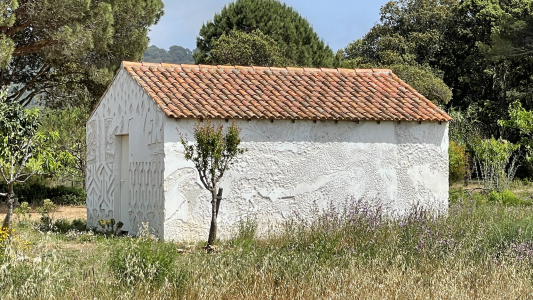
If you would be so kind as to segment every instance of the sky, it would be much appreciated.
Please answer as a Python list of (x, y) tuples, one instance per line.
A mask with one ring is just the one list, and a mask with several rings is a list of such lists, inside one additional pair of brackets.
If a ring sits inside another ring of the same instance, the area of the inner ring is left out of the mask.
[[(345, 47), (351, 42), (364, 36), (375, 23), (379, 21), (379, 8), (389, 0), (294, 0), (283, 0), (281, 1), (292, 7), (307, 19), (319, 36), (335, 51)], [(178, 45), (193, 50), (196, 46), (196, 38), (203, 23), (212, 19), (215, 13), (219, 13), (225, 5), (231, 2), (230, 0), (164, 0), (165, 8), (165, 14), (157, 25), (153, 26), (149, 34), (150, 44), (166, 49), (173, 45)]]

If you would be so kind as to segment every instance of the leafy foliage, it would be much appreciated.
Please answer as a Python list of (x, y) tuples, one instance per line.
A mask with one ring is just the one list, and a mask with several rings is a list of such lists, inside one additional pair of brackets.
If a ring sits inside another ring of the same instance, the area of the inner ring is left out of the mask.
[(0, 38), (2, 47), (0, 69), (0, 86), (11, 86), (7, 101), (20, 103), (25, 106), (38, 96), (47, 101), (49, 105), (61, 106), (65, 104), (93, 103), (106, 89), (114, 73), (122, 60), (139, 60), (148, 43), (147, 35), (149, 27), (157, 22), (163, 13), (163, 4), (161, 0), (57, 0), (53, 1), (41, 0), (20, 0), (19, 2), (11, 0), (0, 4), (0, 9), (8, 7), (0, 16)]
[(67, 107), (63, 109), (46, 110), (43, 115), (42, 124), (40, 130), (46, 132), (58, 132), (58, 138), (55, 142), (56, 149), (70, 154), (73, 159), (60, 170), (60, 176), (65, 180), (70, 180), (81, 181), (85, 188), (86, 168), (86, 133), (85, 124), (90, 113), (86, 107)]
[(526, 205), (531, 205), (531, 201), (525, 201), (521, 199), (511, 191), (509, 190), (503, 190), (502, 192), (492, 191), (488, 194), (489, 201), (494, 202), (500, 203), (506, 205), (511, 205), (516, 206), (523, 205), (528, 206)]
[(244, 149), (238, 148), (241, 142), (240, 133), (241, 129), (233, 122), (225, 134), (223, 131), (223, 125), (216, 126), (209, 120), (197, 123), (194, 134), (195, 142), (191, 145), (182, 135), (181, 142), (185, 149), (185, 158), (192, 161), (199, 173), (200, 179), (205, 188), (210, 191), (216, 190), (216, 186), (224, 174), (230, 167), (235, 158), (239, 155), (245, 153)]
[(518, 156), (514, 154), (520, 147), (505, 140), (492, 138), (490, 139), (480, 139), (473, 143), (473, 150), (477, 165), (476, 166), (486, 189), (502, 191), (502, 190), (507, 189), (514, 178), (516, 172)]
[[(15, 16), (12, 12), (17, 9), (19, 3), (15, 0), (5, 0), (0, 3), (0, 27), (12, 27), (15, 21)], [(15, 50), (15, 46), (13, 41), (7, 37), (4, 33), (0, 33), (0, 70), (6, 67), (11, 59), (13, 51)]]
[(72, 156), (68, 153), (59, 150), (55, 148), (55, 143), (58, 138), (57, 132), (38, 132), (40, 125), (39, 110), (27, 110), (17, 103), (9, 103), (2, 101), (3, 96), (0, 92), (0, 173), (1, 177), (6, 184), (8, 191), (4, 196), (7, 196), (9, 208), (2, 227), (10, 227), (12, 218), (13, 209), (13, 205), (16, 200), (13, 188), (15, 183), (22, 183), (30, 179), (33, 175), (42, 174), (52, 174), (58, 172), (63, 164), (72, 160)]
[[(485, 124), (486, 136), (499, 136), (499, 130), (494, 121), (506, 115), (510, 101), (518, 100), (529, 110), (533, 102), (533, 79), (528, 72), (533, 66), (533, 53), (522, 51), (520, 56), (510, 55), (495, 55), (494, 51), (498, 46), (494, 38), (498, 34), (502, 40), (512, 36), (514, 48), (518, 47), (521, 37), (526, 45), (529, 41), (522, 35), (508, 35), (519, 24), (530, 23), (531, 9), (531, 0), (505, 1), (477, 0), (397, 0), (389, 2), (382, 7), (380, 21), (363, 38), (352, 43), (344, 51), (344, 60), (353, 60), (359, 65), (385, 66), (402, 65), (431, 69), (437, 78), (441, 77), (444, 83), (453, 90), (453, 96), (448, 105), (464, 111), (474, 104), (479, 107), (477, 119)], [(526, 27), (521, 25), (519, 31), (526, 34)], [(522, 49), (528, 49), (525, 45)], [(515, 20), (510, 23), (509, 19)]]
[[(32, 204), (42, 203), (44, 199), (49, 199), (60, 205), (86, 205), (86, 191), (82, 188), (66, 186), (50, 186), (46, 181), (30, 180), (22, 184), (18, 184), (14, 185), (13, 190), (19, 201), (25, 201)], [(7, 185), (4, 183), (0, 183), (0, 191), (7, 190)]]
[(277, 66), (279, 67), (291, 65), (288, 59), (284, 58), (281, 50), (272, 38), (264, 34), (260, 30), (256, 30), (249, 33), (238, 31), (230, 31), (229, 34), (224, 33), (219, 39), (214, 42), (211, 50), (210, 55), (207, 59), (210, 64), (222, 65), (226, 64), (230, 65), (253, 66)]
[(502, 120), (498, 121), (498, 124), (506, 128), (514, 129), (519, 131), (520, 140), (520, 144), (525, 148), (527, 155), (527, 159), (530, 160), (531, 159), (530, 155), (533, 148), (533, 112), (525, 110), (520, 102), (516, 101), (510, 105), (509, 110), (509, 120)]
[(170, 47), (168, 51), (164, 49), (158, 47), (154, 45), (149, 46), (143, 54), (142, 62), (163, 63), (167, 63), (180, 64), (184, 63), (186, 64), (190, 64), (194, 63), (193, 52), (190, 50), (181, 46), (174, 45)]
[(208, 59), (216, 41), (221, 38), (224, 34), (229, 35), (231, 31), (242, 31), (248, 33), (259, 30), (274, 40), (286, 59), (302, 67), (328, 67), (333, 64), (334, 56), (332, 51), (318, 36), (314, 31), (308, 21), (303, 18), (292, 8), (275, 0), (236, 0), (223, 8), (221, 12), (215, 15), (212, 21), (203, 25), (197, 39), (197, 47), (199, 51), (194, 56), (196, 63), (210, 63)]
[(466, 150), (464, 146), (459, 145), (453, 141), (450, 141), (448, 153), (449, 155), (449, 179), (450, 183), (458, 182), (463, 179), (466, 172), (466, 166), (468, 163), (468, 157), (466, 153)]

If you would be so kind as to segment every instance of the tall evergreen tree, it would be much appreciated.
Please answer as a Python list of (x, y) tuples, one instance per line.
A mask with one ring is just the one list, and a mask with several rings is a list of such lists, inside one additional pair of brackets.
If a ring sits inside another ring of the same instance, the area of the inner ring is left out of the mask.
[(104, 91), (122, 60), (139, 60), (148, 43), (147, 35), (149, 27), (157, 22), (163, 13), (163, 0), (18, 0), (11, 0), (0, 4), (0, 9), (7, 7), (0, 15), (0, 86), (11, 86), (7, 101), (27, 105), (37, 97), (56, 100), (49, 105), (78, 102), (82, 99), (94, 102)]
[(285, 58), (302, 67), (327, 67), (332, 66), (334, 59), (333, 51), (320, 39), (307, 20), (292, 8), (275, 0), (236, 0), (223, 8), (219, 14), (215, 14), (213, 19), (202, 26), (197, 41), (197, 47), (199, 51), (194, 56), (196, 63), (209, 63), (210, 52), (215, 42), (224, 34), (229, 34), (233, 29), (250, 33), (258, 29), (273, 39), (281, 50)]

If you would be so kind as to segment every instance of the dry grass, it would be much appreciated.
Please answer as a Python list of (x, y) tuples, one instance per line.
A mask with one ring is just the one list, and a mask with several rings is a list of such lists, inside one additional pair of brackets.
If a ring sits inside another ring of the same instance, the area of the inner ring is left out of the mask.
[[(314, 221), (297, 220), (292, 224), (288, 224), (284, 233), (268, 239), (259, 240), (254, 238), (254, 222), (243, 224), (240, 232), (234, 239), (220, 243), (220, 253), (206, 254), (197, 248), (183, 254), (177, 251), (163, 252), (163, 256), (174, 255), (175, 259), (168, 271), (168, 280), (158, 283), (150, 279), (149, 270), (132, 269), (127, 276), (120, 275), (110, 267), (110, 258), (117, 260), (117, 253), (128, 253), (128, 260), (136, 266), (151, 254), (131, 247), (147, 239), (115, 238), (99, 236), (89, 238), (83, 233), (71, 235), (38, 232), (30, 227), (19, 227), (19, 239), (32, 241), (32, 249), (24, 252), (24, 260), (5, 259), (0, 269), (0, 299), (260, 299), (533, 299), (533, 208), (487, 204), (479, 205), (469, 199), (461, 199), (452, 204), (448, 218), (433, 219), (420, 212), (415, 212), (404, 220), (393, 222), (370, 212), (357, 204), (339, 215), (334, 208), (317, 213)], [(168, 249), (169, 243), (150, 242), (155, 249)], [(161, 271), (156, 263), (147, 268), (155, 272)], [(131, 275), (141, 279), (130, 285)], [(180, 244), (171, 244), (176, 249)]]

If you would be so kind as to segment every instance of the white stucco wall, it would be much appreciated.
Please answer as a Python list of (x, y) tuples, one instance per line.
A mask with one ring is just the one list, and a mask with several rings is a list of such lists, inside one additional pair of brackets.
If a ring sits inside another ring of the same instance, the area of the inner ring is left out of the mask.
[[(296, 210), (302, 218), (309, 217), (315, 207), (324, 208), (331, 201), (340, 205), (353, 198), (381, 204), (391, 214), (403, 214), (416, 205), (441, 212), (446, 211), (448, 203), (448, 124), (403, 122), (399, 125), (395, 122), (340, 122), (284, 121), (253, 120), (249, 122), (244, 120), (236, 122), (242, 128), (243, 146), (249, 150), (237, 160), (232, 170), (225, 175), (222, 184), (224, 195), (219, 214), (219, 236), (226, 237), (228, 232), (235, 232), (239, 220), (251, 216), (259, 221), (260, 231), (293, 217)], [(203, 188), (192, 163), (185, 160), (179, 137), (179, 131), (192, 139), (195, 120), (177, 120), (165, 119), (164, 132), (165, 169), (164, 177), (165, 209), (164, 238), (194, 241), (207, 238), (210, 215), (210, 194)]]
[(129, 170), (131, 186), (130, 195), (129, 223), (131, 227), (130, 233), (135, 233), (143, 222), (147, 222), (161, 235), (163, 231), (164, 209), (163, 185), (164, 155), (163, 139), (165, 114), (124, 69), (121, 69), (111, 85), (87, 123), (87, 218), (88, 226), (93, 227), (98, 226), (97, 221), (101, 218), (121, 221), (118, 214), (120, 194), (120, 135), (129, 135)]

